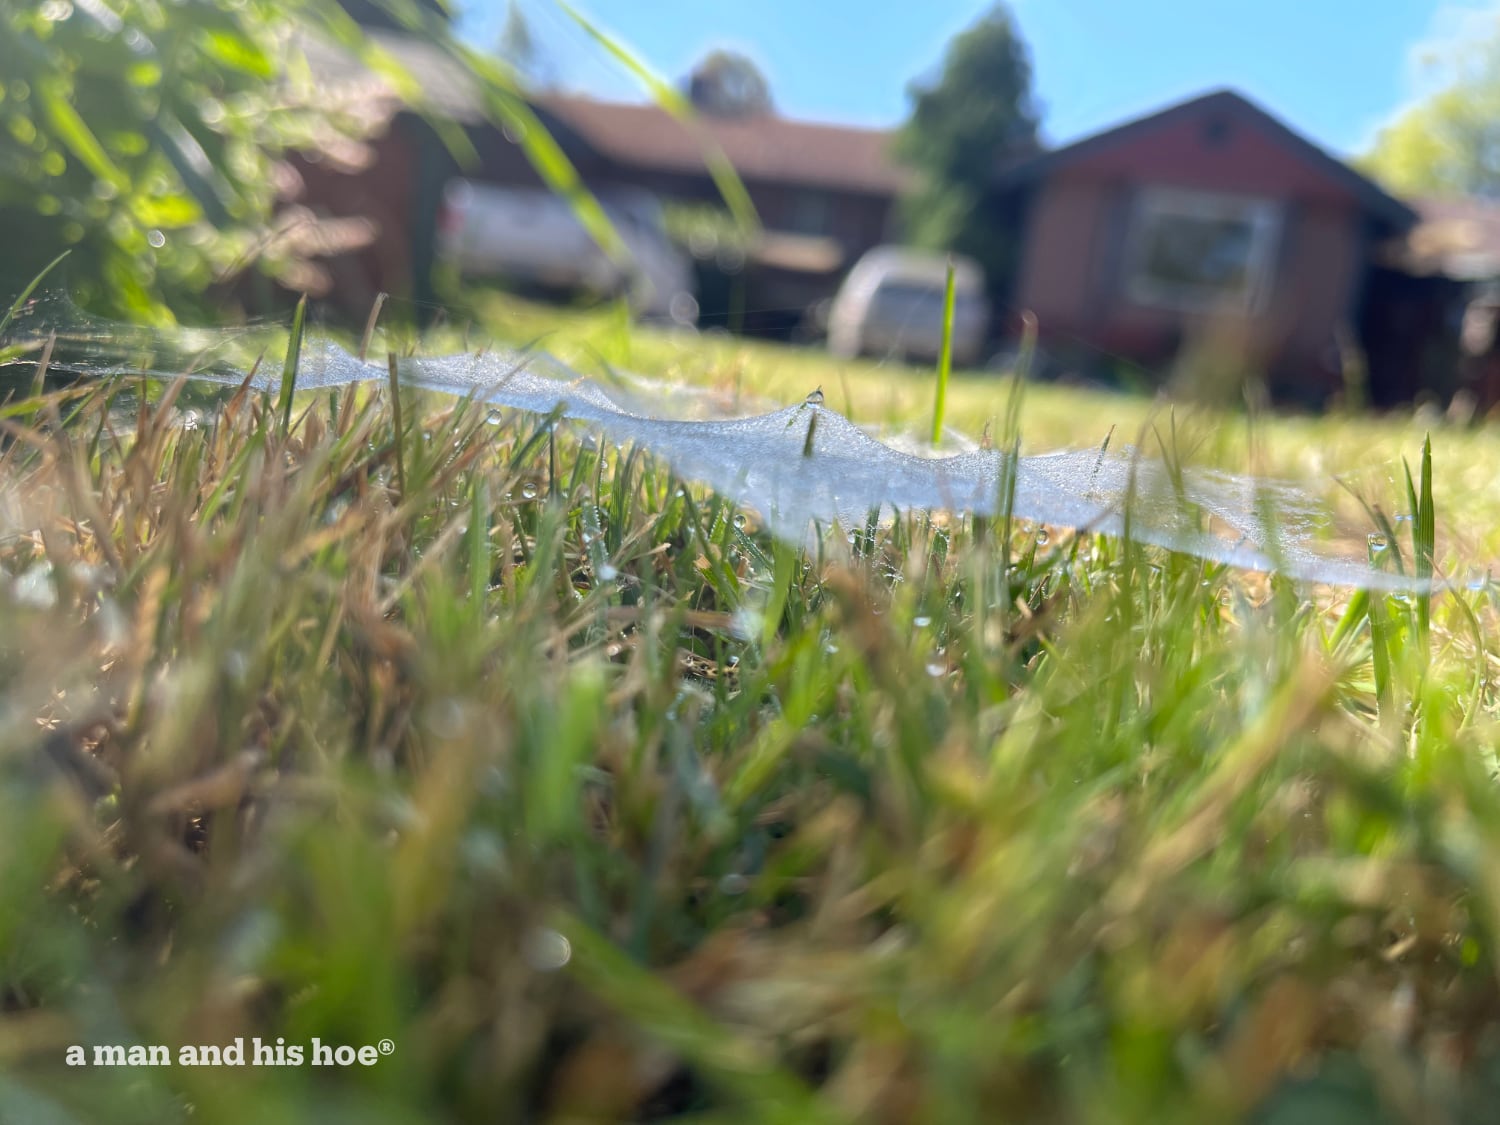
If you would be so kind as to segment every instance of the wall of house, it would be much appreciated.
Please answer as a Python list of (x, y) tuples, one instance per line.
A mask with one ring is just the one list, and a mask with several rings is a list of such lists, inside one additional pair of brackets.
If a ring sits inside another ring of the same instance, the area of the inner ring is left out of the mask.
[[(489, 183), (541, 189), (546, 186), (519, 146), (494, 126), (478, 125), (464, 129), (476, 160), (463, 166), (430, 125), (414, 114), (401, 112), (391, 120), (383, 133), (367, 141), (374, 155), (368, 167), (353, 173), (329, 164), (316, 153), (297, 154), (290, 161), (304, 182), (298, 202), (325, 216), (364, 216), (376, 225), (375, 243), (360, 252), (338, 256), (324, 264), (336, 280), (327, 302), (333, 311), (356, 323), (362, 322), (378, 292), (394, 297), (390, 315), (401, 315), (405, 302), (416, 302), (412, 318), (423, 322), (432, 312), (436, 225), (444, 186), (451, 177), (463, 176)], [(545, 124), (583, 178), (597, 187), (608, 172), (601, 160), (554, 120)]]
[(1293, 149), (1284, 135), (1273, 134), (1262, 121), (1246, 113), (1227, 107), (1181, 118), (1122, 138), (1118, 143), (1101, 146), (1068, 162), (1068, 171), (1097, 179), (1112, 179), (1140, 182), (1168, 175), (1174, 186), (1199, 190), (1293, 198), (1350, 206), (1358, 202), (1351, 189)]
[(331, 259), (324, 264), (335, 280), (328, 299), (333, 310), (353, 322), (367, 314), (378, 294), (385, 291), (401, 301), (413, 295), (412, 215), (416, 204), (418, 163), (422, 146), (417, 132), (403, 117), (395, 118), (384, 135), (369, 140), (374, 155), (370, 166), (354, 174), (330, 165), (316, 153), (295, 155), (289, 160), (304, 182), (298, 201), (322, 216), (359, 216), (369, 219), (375, 227), (375, 240), (369, 247)]
[[(380, 291), (421, 304), (430, 300), (435, 219), (443, 182), (454, 175), (521, 188), (545, 186), (520, 147), (497, 128), (477, 125), (465, 131), (479, 159), (463, 169), (425, 124), (409, 114), (399, 114), (384, 135), (371, 141), (376, 157), (370, 168), (355, 174), (322, 166), (313, 155), (297, 161), (307, 187), (302, 202), (327, 215), (363, 215), (379, 228), (374, 246), (328, 264), (337, 279), (334, 300), (350, 318), (361, 319)], [(800, 326), (806, 308), (834, 294), (845, 270), (867, 250), (887, 240), (892, 221), (892, 196), (751, 180), (745, 185), (766, 229), (834, 240), (844, 249), (842, 266), (826, 274), (752, 268), (741, 284), (739, 300), (744, 308), (758, 311), (758, 321), (745, 320), (746, 328), (780, 336)], [(707, 171), (671, 172), (625, 165), (599, 155), (553, 114), (542, 111), (542, 120), (592, 190), (628, 185), (650, 191), (666, 199), (722, 206), (722, 198)], [(704, 307), (710, 321), (726, 319), (729, 309)]]
[[(889, 240), (893, 221), (894, 198), (888, 196), (752, 180), (745, 181), (746, 190), (765, 230), (834, 240), (844, 250), (840, 267), (828, 272), (806, 272), (749, 265), (743, 275), (704, 285), (699, 293), (702, 324), (719, 326), (734, 324), (747, 334), (785, 338), (810, 328), (807, 315), (818, 303), (832, 298), (849, 267), (866, 251)], [(707, 172), (677, 172), (616, 166), (604, 173), (612, 182), (629, 184), (652, 192), (665, 200), (723, 207), (723, 199)]]
[[(1092, 354), (1095, 362), (1121, 356), (1163, 375), (1182, 349), (1205, 339), (1221, 339), (1284, 391), (1316, 400), (1341, 384), (1334, 330), (1357, 319), (1365, 252), (1362, 211), (1351, 192), (1249, 121), (1196, 119), (1130, 138), (1129, 142), (1072, 160), (1034, 187), (1013, 303), (1036, 313), (1043, 336), (1054, 351)], [(1229, 320), (1136, 303), (1126, 290), (1127, 246), (1139, 192), (1151, 186), (1269, 198), (1282, 204), (1282, 226), (1267, 300), (1254, 314)]]
[[(894, 199), (889, 196), (750, 180), (744, 184), (763, 226), (770, 230), (833, 238), (845, 248), (849, 266), (862, 253), (885, 241), (889, 232)], [(635, 185), (669, 200), (723, 206), (722, 197), (707, 172), (672, 172), (618, 166), (607, 173), (613, 181)]]
[(1336, 332), (1356, 328), (1367, 253), (1362, 213), (1349, 206), (1328, 201), (1288, 201), (1267, 316), (1266, 336), (1277, 346), (1279, 363), (1293, 378), (1301, 374), (1326, 380), (1331, 390), (1343, 383)]

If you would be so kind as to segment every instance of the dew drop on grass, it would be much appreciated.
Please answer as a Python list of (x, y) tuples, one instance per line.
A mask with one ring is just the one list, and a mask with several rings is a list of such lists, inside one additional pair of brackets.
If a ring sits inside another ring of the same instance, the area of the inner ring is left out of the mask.
[(222, 659), (222, 669), (231, 681), (238, 685), (244, 683), (250, 670), (250, 661), (248, 657), (241, 649), (230, 649)]
[(616, 567), (607, 563), (600, 566), (597, 571), (598, 578), (604, 582), (612, 582), (617, 578), (619, 573)]
[[(1383, 552), (1388, 549), (1389, 544), (1385, 535), (1377, 532), (1369, 534), (1367, 538), (1367, 542), (1369, 550), (1372, 554), (1378, 554)], [(1402, 518), (1398, 516), (1398, 520)]]
[(470, 832), (463, 840), (460, 846), (460, 850), (464, 863), (471, 871), (488, 874), (499, 874), (505, 871), (505, 852), (500, 839), (494, 832), (480, 829)]
[(543, 928), (532, 932), (524, 942), (523, 955), (528, 965), (537, 972), (549, 972), (558, 970), (566, 966), (571, 958), (571, 944), (565, 936), (553, 929)]
[(825, 396), (820, 385), (817, 389), (807, 395), (805, 401), (807, 405), (820, 406), (824, 403)]
[(747, 516), (743, 513), (739, 513), (734, 516), (733, 521), (734, 526), (738, 529), (745, 529), (747, 522)]
[(28, 608), (41, 609), (49, 609), (57, 604), (57, 592), (52, 579), (53, 564), (45, 560), (31, 566), (14, 580), (12, 586), (12, 596), (16, 602)]
[(1039, 528), (1035, 535), (1035, 542), (1039, 545), (1046, 545), (1049, 540), (1049, 534), (1045, 528)]
[(913, 626), (918, 629), (930, 627), (932, 621), (931, 617), (926, 615), (919, 615), (913, 619)]
[(523, 499), (532, 500), (536, 498), (538, 493), (537, 486), (533, 483), (529, 481), (522, 485), (521, 492)]
[(99, 606), (93, 616), (94, 623), (98, 630), (101, 642), (107, 648), (122, 647), (128, 643), (130, 636), (130, 626), (128, 618), (112, 598), (100, 598)]
[(835, 643), (830, 641), (825, 644), (823, 650), (825, 654), (832, 655), (839, 653), (839, 646)]
[(946, 673), (947, 669), (944, 663), (938, 659), (927, 662), (925, 670), (930, 677), (936, 678), (941, 677)]
[(723, 876), (719, 881), (718, 887), (721, 893), (728, 896), (737, 896), (743, 894), (748, 889), (749, 881), (744, 875), (736, 872), (732, 872)]
[(423, 708), (420, 715), (420, 722), (427, 732), (441, 740), (453, 740), (462, 737), (470, 728), (470, 714), (465, 702), (456, 697), (447, 697), (434, 701)]

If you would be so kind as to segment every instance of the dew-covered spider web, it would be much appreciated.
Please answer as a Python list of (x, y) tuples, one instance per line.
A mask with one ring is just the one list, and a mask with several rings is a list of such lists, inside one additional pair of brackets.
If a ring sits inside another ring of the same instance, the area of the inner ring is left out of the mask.
[[(974, 449), (949, 456), (917, 456), (875, 437), (815, 397), (745, 417), (710, 392), (635, 377), (604, 384), (539, 351), (488, 350), (474, 353), (396, 359), (400, 385), (458, 396), (587, 428), (620, 445), (637, 444), (668, 464), (680, 478), (705, 484), (755, 515), (772, 535), (801, 544), (819, 527), (861, 528), (870, 516), (929, 510), (989, 517), (1003, 514), (1009, 492), (1011, 516), (1040, 524), (1118, 536), (1238, 568), (1282, 573), (1299, 581), (1382, 590), (1421, 590), (1432, 582), (1371, 567), (1367, 558), (1338, 553), (1329, 540), (1331, 513), (1298, 485), (1214, 470), (1172, 465), (1129, 448), (1097, 448), (1021, 457), (996, 449)], [(253, 330), (156, 332), (88, 317), (62, 298), (32, 300), (0, 344), (35, 354), (53, 337), (53, 368), (86, 377), (130, 375), (189, 379), (278, 391), (281, 362), (254, 363)], [(389, 380), (388, 363), (363, 361), (331, 339), (307, 337), (296, 376), (299, 391)]]

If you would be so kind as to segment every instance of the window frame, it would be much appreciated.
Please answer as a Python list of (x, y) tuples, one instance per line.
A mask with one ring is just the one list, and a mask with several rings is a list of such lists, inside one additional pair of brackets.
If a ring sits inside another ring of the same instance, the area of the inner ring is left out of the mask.
[(831, 192), (815, 188), (799, 188), (792, 196), (786, 224), (787, 232), (807, 237), (830, 237), (832, 233), (835, 207)]
[[(1232, 311), (1255, 316), (1265, 308), (1284, 222), (1284, 206), (1278, 201), (1262, 197), (1164, 187), (1143, 188), (1134, 201), (1128, 244), (1124, 262), (1124, 292), (1134, 303), (1144, 306), (1190, 312)], [(1242, 291), (1234, 292), (1183, 283), (1165, 282), (1148, 276), (1146, 261), (1152, 232), (1160, 222), (1175, 219), (1248, 222), (1252, 230)]]

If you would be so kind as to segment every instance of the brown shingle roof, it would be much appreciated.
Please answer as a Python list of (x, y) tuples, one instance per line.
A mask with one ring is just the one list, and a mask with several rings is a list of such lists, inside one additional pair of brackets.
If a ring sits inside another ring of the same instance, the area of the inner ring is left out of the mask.
[[(911, 183), (911, 174), (888, 154), (892, 135), (888, 132), (790, 120), (772, 115), (730, 119), (700, 116), (701, 128), (719, 144), (740, 176), (748, 181), (769, 181), (884, 195), (897, 194)], [(590, 145), (621, 163), (663, 171), (701, 173), (705, 168), (702, 143), (688, 129), (657, 106), (603, 102), (578, 96), (548, 95), (538, 102), (578, 131)]]
[[(700, 127), (718, 143), (743, 179), (830, 188), (879, 195), (896, 195), (911, 183), (911, 174), (889, 155), (890, 132), (791, 120), (771, 115), (729, 119), (699, 115)], [(545, 95), (534, 101), (576, 131), (589, 146), (622, 164), (660, 171), (699, 173), (705, 172), (702, 141), (675, 119), (655, 105), (604, 102), (574, 95)], [(410, 35), (374, 30), (367, 32), (371, 42), (390, 55), (420, 84), (429, 109), (461, 124), (476, 125), (487, 120), (477, 81), (441, 50)], [(315, 76), (328, 90), (389, 92), (389, 87), (349, 51), (309, 34), (299, 43)]]

